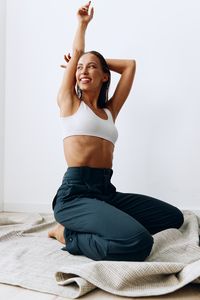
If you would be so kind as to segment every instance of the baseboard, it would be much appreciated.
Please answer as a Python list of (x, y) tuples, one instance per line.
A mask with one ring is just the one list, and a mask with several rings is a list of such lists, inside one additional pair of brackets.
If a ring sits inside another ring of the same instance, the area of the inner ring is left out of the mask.
[(5, 202), (3, 206), (3, 211), (10, 212), (30, 212), (39, 213), (37, 212), (44, 213), (53, 213), (51, 203), (21, 203)]

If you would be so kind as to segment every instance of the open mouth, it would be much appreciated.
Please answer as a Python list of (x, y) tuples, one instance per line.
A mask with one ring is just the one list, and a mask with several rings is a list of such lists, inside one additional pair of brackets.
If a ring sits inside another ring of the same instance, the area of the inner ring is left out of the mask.
[(91, 79), (86, 77), (84, 77), (80, 79), (80, 82), (84, 84), (91, 82)]

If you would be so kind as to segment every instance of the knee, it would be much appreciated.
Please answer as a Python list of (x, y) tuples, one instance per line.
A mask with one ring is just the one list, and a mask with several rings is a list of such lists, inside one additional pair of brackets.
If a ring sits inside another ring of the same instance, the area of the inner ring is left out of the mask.
[(154, 240), (152, 236), (147, 232), (146, 232), (142, 234), (141, 237), (138, 238), (138, 241), (136, 249), (136, 257), (138, 261), (144, 261), (150, 254), (153, 246)]
[(149, 256), (153, 246), (153, 241), (154, 243), (153, 237), (147, 232), (149, 231), (145, 231), (138, 235), (127, 239), (122, 242), (118, 243), (119, 242), (112, 243), (112, 251), (108, 251), (107, 256), (103, 258), (105, 259), (103, 260), (109, 260), (136, 261), (143, 261)]
[(126, 260), (137, 261), (143, 261), (150, 255), (153, 245), (154, 242), (153, 238), (148, 231), (144, 231), (138, 236), (134, 237), (130, 240), (129, 247), (129, 252), (127, 257), (128, 259)]
[(177, 208), (176, 209), (173, 216), (173, 225), (172, 223), (173, 227), (172, 225), (173, 228), (177, 228), (177, 229), (181, 227), (184, 222), (184, 217), (182, 212)]

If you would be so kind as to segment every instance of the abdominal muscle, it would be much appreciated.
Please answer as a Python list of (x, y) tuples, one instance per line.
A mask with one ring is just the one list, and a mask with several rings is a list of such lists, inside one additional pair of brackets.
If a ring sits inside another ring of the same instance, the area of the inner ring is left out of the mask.
[(113, 156), (114, 146), (111, 142), (104, 139), (98, 137), (88, 136), (71, 136), (63, 139), (64, 153), (65, 157), (68, 167), (74, 167), (85, 166), (97, 168), (112, 168), (112, 164)]

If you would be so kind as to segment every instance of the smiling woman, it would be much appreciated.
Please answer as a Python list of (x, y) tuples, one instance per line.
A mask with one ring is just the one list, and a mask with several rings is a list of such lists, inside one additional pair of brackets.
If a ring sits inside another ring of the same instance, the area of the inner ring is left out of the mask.
[[(98, 83), (98, 86), (102, 87), (101, 88), (99, 94), (97, 105), (101, 108), (105, 107), (105, 102), (108, 101), (108, 92), (110, 84), (111, 73), (107, 63), (103, 56), (98, 52), (96, 51), (92, 51), (85, 53), (80, 59), (77, 66), (77, 71), (76, 75), (77, 83), (79, 82), (79, 78), (80, 76), (81, 83), (89, 83), (93, 78), (93, 80), (102, 76), (103, 76), (103, 84)], [(81, 91), (81, 87), (77, 86), (80, 97), (81, 98), (82, 96)], [(87, 73), (90, 71), (89, 75)], [(89, 80), (88, 82), (86, 81)]]
[[(111, 183), (113, 156), (114, 149), (118, 134), (115, 121), (130, 92), (134, 78), (136, 67), (135, 59), (106, 59), (99, 53), (95, 51), (84, 53), (86, 29), (93, 17), (94, 9), (90, 7), (91, 1), (77, 11), (79, 23), (74, 40), (72, 56), (65, 56), (68, 63), (58, 95), (58, 102), (63, 130), (63, 141), (65, 158), (68, 166), (63, 178), (62, 184), (59, 188), (53, 200), (54, 216), (59, 225), (49, 232), (49, 236), (57, 239), (62, 243), (66, 245), (64, 249), (73, 254), (86, 256), (95, 260), (118, 260), (143, 261), (150, 254), (153, 243), (152, 234), (168, 228), (179, 228), (183, 222), (183, 215), (177, 208), (162, 201), (148, 196), (138, 194), (117, 192), (115, 186)], [(112, 97), (108, 98), (111, 70), (120, 74), (120, 78)]]

